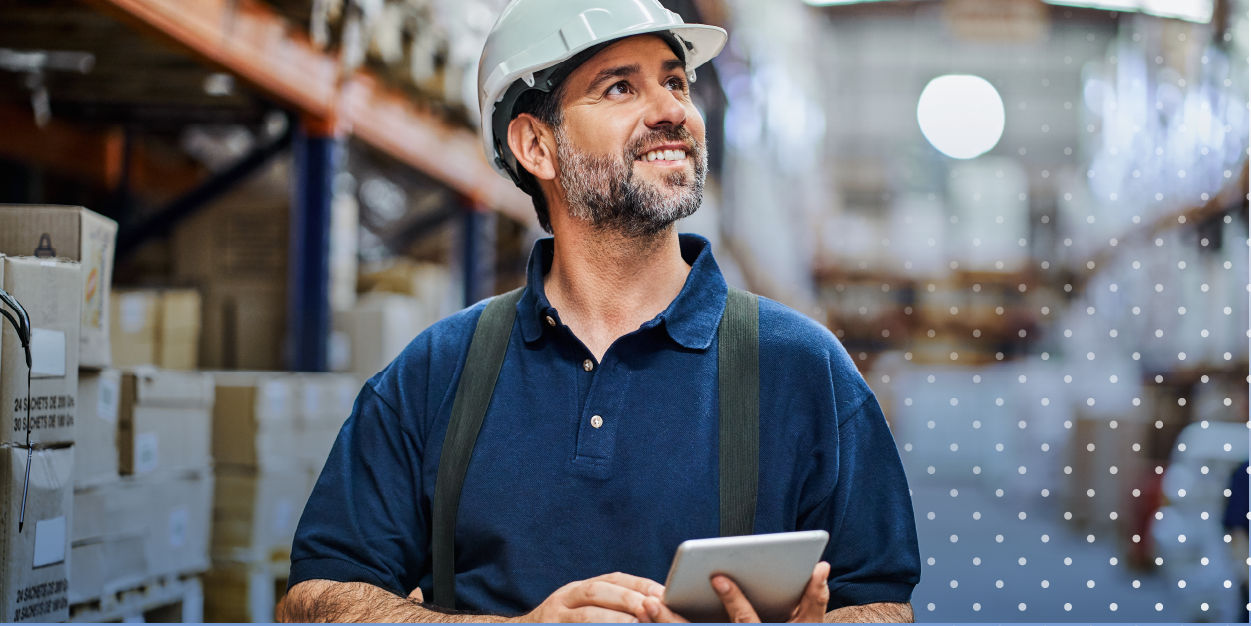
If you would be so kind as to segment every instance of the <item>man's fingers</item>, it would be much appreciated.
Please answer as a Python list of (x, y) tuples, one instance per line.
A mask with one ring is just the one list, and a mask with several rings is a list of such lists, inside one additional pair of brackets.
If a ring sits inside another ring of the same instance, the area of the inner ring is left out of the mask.
[(590, 623), (637, 623), (639, 620), (631, 614), (595, 606), (586, 606), (571, 610), (569, 617), (575, 622)]
[(688, 620), (669, 609), (659, 598), (653, 597), (647, 597), (645, 600), (645, 606), (648, 616), (652, 622), (659, 623), (687, 623)]
[(815, 567), (801, 599), (792, 615), (792, 621), (803, 622), (818, 622), (822, 621), (829, 599), (828, 577), (830, 569), (829, 563), (819, 562)]
[(568, 607), (597, 607), (625, 613), (633, 616), (640, 621), (646, 621), (648, 617), (644, 605), (645, 594), (603, 579), (591, 579), (578, 586), (573, 592)]
[(635, 591), (642, 594), (659, 598), (663, 596), (664, 586), (650, 579), (619, 572), (615, 572), (597, 577), (590, 580), (603, 580)]
[(738, 587), (729, 577), (722, 575), (714, 575), (711, 579), (711, 583), (714, 590), (723, 603), (731, 622), (739, 623), (754, 622), (759, 622), (760, 620), (753, 607)]

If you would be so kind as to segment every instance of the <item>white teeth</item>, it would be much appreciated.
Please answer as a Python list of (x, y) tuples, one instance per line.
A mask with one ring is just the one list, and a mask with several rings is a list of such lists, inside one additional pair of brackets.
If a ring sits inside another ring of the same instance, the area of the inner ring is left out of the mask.
[(673, 161), (678, 161), (686, 159), (686, 152), (683, 150), (663, 150), (661, 151), (653, 151), (644, 155), (643, 160), (650, 162), (658, 160)]

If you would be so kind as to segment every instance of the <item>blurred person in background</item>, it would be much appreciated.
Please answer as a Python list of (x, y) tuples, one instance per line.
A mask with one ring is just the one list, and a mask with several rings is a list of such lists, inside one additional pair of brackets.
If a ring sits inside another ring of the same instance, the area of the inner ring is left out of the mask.
[[(474, 445), (455, 519), (454, 611), (422, 601), (438, 592), (432, 565), (432, 510), (440, 459), (469, 346), (486, 302), (444, 319), (418, 336), (389, 367), (366, 383), (306, 507), (293, 548), (289, 591), (278, 617), (293, 621), (563, 622), (684, 621), (661, 602), (663, 578), (680, 541), (718, 535), (718, 326), (726, 309), (727, 287), (705, 238), (678, 234), (674, 223), (700, 207), (707, 166), (704, 123), (690, 96), (695, 68), (719, 53), (727, 36), (720, 28), (685, 23), (654, 0), (515, 0), (505, 9), (487, 41), (480, 67), (483, 135), (489, 159), (533, 198), (540, 224), (554, 236), (536, 243), (492, 398)], [(759, 298), (759, 479), (753, 528), (758, 533), (823, 529), (832, 537), (792, 615), (792, 621), (912, 621), (910, 596), (921, 569), (911, 502), (900, 459), (878, 403), (841, 344), (826, 328), (774, 301)], [(734, 621), (759, 621), (753, 608), (731, 579), (715, 575), (710, 582)]]

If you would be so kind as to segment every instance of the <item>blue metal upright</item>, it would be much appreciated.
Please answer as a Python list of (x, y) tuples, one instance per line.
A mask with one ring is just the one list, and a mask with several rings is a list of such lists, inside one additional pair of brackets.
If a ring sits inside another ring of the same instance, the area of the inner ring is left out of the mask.
[(463, 216), (462, 245), (463, 295), (466, 307), (495, 294), (496, 239), (497, 219), (494, 212), (470, 203)]
[(338, 168), (340, 146), (330, 124), (305, 121), (297, 133), (293, 144), (294, 190), (290, 218), (290, 235), (288, 275), (288, 298), (286, 350), (288, 370), (314, 372), (326, 371), (328, 364), (328, 346), (331, 327), (329, 258), (333, 180)]

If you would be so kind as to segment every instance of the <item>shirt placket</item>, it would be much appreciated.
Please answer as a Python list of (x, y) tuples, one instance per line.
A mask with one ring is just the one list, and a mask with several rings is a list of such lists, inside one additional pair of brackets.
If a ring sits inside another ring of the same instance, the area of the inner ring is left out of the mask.
[(580, 376), (589, 379), (590, 387), (580, 409), (573, 464), (593, 469), (605, 468), (611, 461), (616, 445), (616, 436), (622, 417), (620, 400), (625, 381), (623, 376), (619, 374), (611, 349), (602, 362), (598, 363), (588, 356), (576, 365)]

